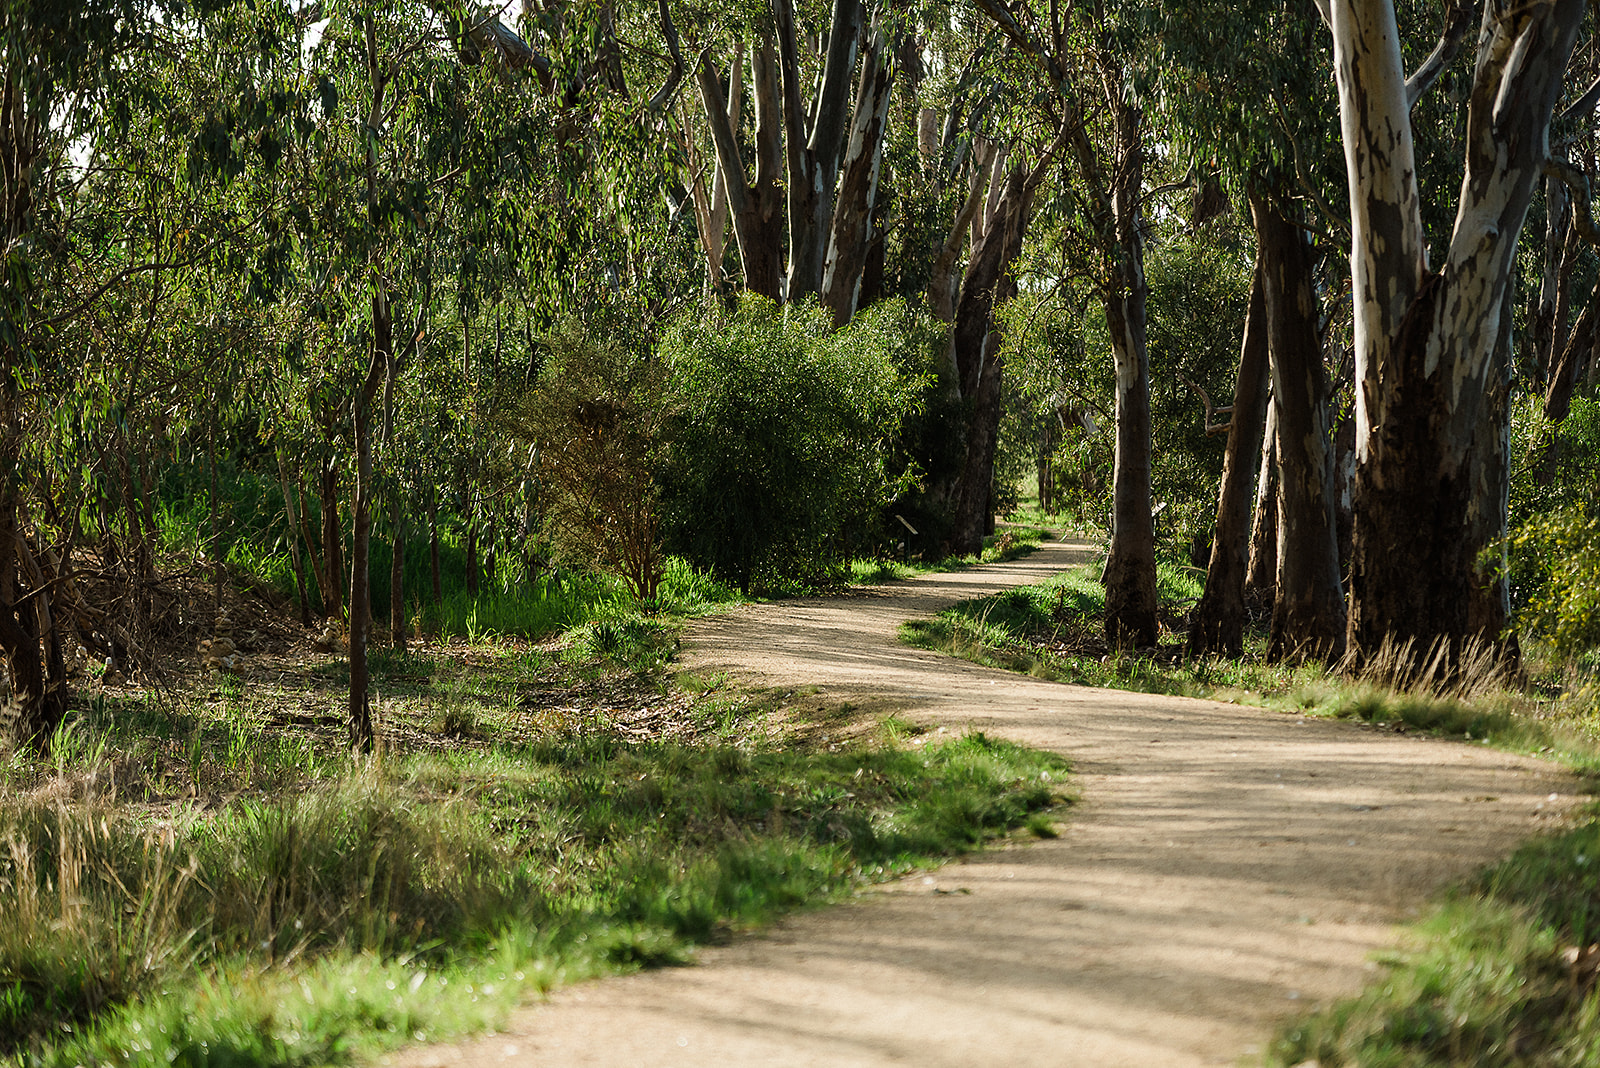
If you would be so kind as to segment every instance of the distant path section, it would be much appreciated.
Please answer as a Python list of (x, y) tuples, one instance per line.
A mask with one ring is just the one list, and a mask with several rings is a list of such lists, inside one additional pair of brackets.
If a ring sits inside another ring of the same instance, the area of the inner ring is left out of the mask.
[(1577, 798), (1575, 780), (1546, 764), (1462, 743), (1428, 740), (1221, 703), (1135, 694), (1040, 681), (905, 647), (895, 637), (900, 622), (1012, 586), (1037, 581), (1090, 557), (1091, 546), (1067, 541), (1011, 563), (919, 578), (846, 598), (758, 605), (695, 623), (684, 645), (687, 665), (769, 685), (815, 686), (837, 701), (889, 701), (903, 718), (952, 732), (978, 730), (1061, 754), (1074, 764), (1081, 803), (1070, 809), (1060, 839), (998, 848), (701, 953), (698, 964), (576, 986), (517, 1013), (506, 1032), (466, 1045), (417, 1048), (388, 1059), (407, 1068), (742, 1065), (1139, 1066), (1231, 1065), (1259, 1050), (1278, 1023), (1316, 1003), (1356, 991), (1372, 976), (1369, 954), (1396, 943), (1396, 923), (1414, 916), (1432, 891), (1508, 853), (1521, 840), (1560, 821)]

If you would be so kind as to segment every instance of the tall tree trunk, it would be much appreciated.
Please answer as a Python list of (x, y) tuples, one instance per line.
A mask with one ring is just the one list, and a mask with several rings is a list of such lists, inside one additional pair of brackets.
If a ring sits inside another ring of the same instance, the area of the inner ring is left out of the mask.
[(990, 504), (1001, 403), (1001, 378), (1000, 337), (993, 324), (994, 309), (1016, 290), (1009, 270), (1019, 252), (1029, 219), (1035, 181), (1015, 166), (1003, 181), (1003, 192), (974, 249), (961, 289), (951, 336), (952, 361), (958, 370), (961, 395), (967, 401), (963, 461), (951, 494), (952, 530), (949, 549), (959, 555), (981, 553)]
[(836, 328), (849, 322), (859, 305), (869, 245), (872, 237), (887, 119), (893, 84), (890, 49), (886, 47), (881, 31), (874, 29), (863, 58), (837, 201), (834, 211), (822, 281), (822, 303), (831, 310)]
[(498, 534), (496, 517), (492, 512), (487, 525), (487, 532), (486, 551), (484, 555), (485, 563), (485, 580), (490, 592), (498, 590), (497, 575), (497, 564)]
[(210, 484), (209, 489), (209, 537), (208, 552), (211, 558), (213, 577), (213, 612), (219, 612), (221, 607), (224, 575), (218, 514), (218, 500), (219, 496), (217, 463), (214, 440), (216, 416), (212, 415), (207, 434), (207, 458)]
[(442, 590), (439, 537), (437, 519), (438, 502), (436, 492), (430, 495), (428, 509), (429, 539), (429, 555), (432, 603), (437, 606), (442, 600)]
[(1571, 225), (1567, 188), (1559, 177), (1552, 175), (1545, 180), (1547, 218), (1540, 289), (1537, 296), (1530, 334), (1533, 351), (1534, 379), (1540, 383), (1547, 382), (1552, 365), (1562, 346), (1556, 339), (1557, 306), (1562, 285), (1562, 271), (1567, 232)]
[(1489, 375), (1489, 383), (1472, 452), (1472, 495), (1468, 511), (1469, 543), (1476, 566), (1476, 581), (1468, 611), (1468, 635), (1498, 648), (1507, 665), (1514, 668), (1521, 654), (1514, 633), (1508, 633), (1510, 614), (1509, 562), (1505, 540), (1509, 517), (1510, 459), (1511, 315), (1503, 315)]
[[(721, 166), (717, 164), (714, 146), (710, 169), (712, 173), (709, 189), (701, 174), (702, 158), (694, 138), (688, 136), (686, 121), (679, 137), (690, 170), (696, 173), (688, 185), (695, 212), (697, 233), (707, 262), (708, 281), (713, 292), (722, 293), (725, 283), (723, 265), (729, 209), (727, 180)], [(739, 130), (742, 101), (742, 84), (744, 57), (742, 44), (735, 44), (734, 60), (730, 63), (726, 110), (726, 117), (731, 130)]]
[(1276, 594), (1278, 542), (1278, 501), (1277, 424), (1276, 405), (1269, 392), (1267, 411), (1251, 530), (1249, 559), (1244, 592), (1247, 609), (1253, 611), (1269, 608), (1274, 603)]
[(1252, 495), (1268, 405), (1268, 351), (1262, 259), (1258, 250), (1245, 325), (1219, 495), (1217, 516), (1204, 591), (1189, 620), (1188, 644), (1191, 656), (1241, 656), (1246, 613), (1244, 591), (1249, 558)]
[(719, 171), (725, 183), (746, 289), (775, 301), (782, 299), (782, 240), (783, 236), (782, 191), (779, 184), (783, 163), (780, 132), (782, 120), (774, 46), (769, 37), (753, 47), (751, 56), (752, 82), (756, 119), (755, 142), (756, 160), (754, 185), (747, 179), (736, 132), (730, 121), (730, 108), (709, 53), (703, 56), (695, 74), (713, 139)]
[(1329, 390), (1318, 330), (1319, 306), (1314, 292), (1311, 253), (1304, 232), (1267, 199), (1252, 195), (1251, 208), (1262, 256), (1273, 394), (1277, 406), (1278, 504), (1278, 573), (1268, 652), (1269, 660), (1313, 658), (1330, 661), (1342, 655), (1346, 619), (1340, 573), (1333, 489), (1334, 474), (1328, 411)]
[(1568, 416), (1582, 358), (1592, 351), (1600, 337), (1600, 281), (1596, 286), (1584, 310), (1551, 368), (1543, 408), (1545, 419), (1558, 424)]
[(330, 616), (325, 595), (325, 584), (326, 570), (317, 554), (317, 541), (313, 536), (307, 504), (308, 496), (305, 487), (303, 468), (297, 472), (296, 481), (298, 490), (299, 516), (301, 539), (305, 547), (311, 574), (315, 580), (321, 604), (320, 612), (325, 617)]
[(353, 415), (357, 467), (352, 502), (352, 542), (349, 603), (349, 669), (350, 683), (348, 724), (350, 749), (357, 753), (371, 753), (375, 739), (371, 712), (368, 652), (371, 621), (370, 546), (370, 504), (374, 483), (372, 459), (371, 424), (372, 405), (385, 372), (393, 361), (392, 321), (386, 293), (379, 287), (372, 296), (373, 349), (365, 379), (354, 398)]
[(1111, 290), (1106, 296), (1106, 315), (1116, 371), (1116, 431), (1113, 494), (1113, 528), (1104, 575), (1106, 595), (1105, 633), (1113, 646), (1155, 646), (1158, 637), (1154, 525), (1151, 509), (1151, 463), (1152, 433), (1149, 391), (1149, 359), (1146, 338), (1147, 298), (1140, 202), (1143, 173), (1142, 114), (1120, 96), (1114, 101), (1116, 136), (1116, 164), (1112, 178), (1111, 204), (1116, 243)]
[[(65, 674), (61, 664), (59, 637), (51, 612), (49, 588), (41, 581), (31, 581), (26, 588), (20, 580), (26, 569), (27, 546), (19, 525), (19, 500), (14, 477), (0, 481), (0, 643), (11, 688), (11, 700), (0, 708), (0, 716), (10, 720), (3, 724), (11, 738), (40, 752), (47, 751), (66, 710)], [(0, 455), (15, 456), (20, 452), (20, 430), (14, 423), (6, 428)], [(15, 471), (14, 460), (5, 470)], [(14, 396), (7, 396), (4, 401), (14, 403)], [(40, 650), (42, 640), (48, 653)]]
[(1472, 496), (1472, 457), (1513, 261), (1529, 201), (1545, 164), (1549, 120), (1584, 7), (1582, 0), (1534, 0), (1522, 5), (1485, 4), (1466, 124), (1466, 170), (1446, 262), (1436, 274), (1427, 265), (1409, 115), (1393, 8), (1386, 0), (1333, 0), (1332, 26), (1352, 212), (1352, 265), (1357, 378), (1358, 458), (1348, 643), (1358, 663), (1390, 641), (1409, 647), (1417, 662), (1441, 648), (1451, 663), (1470, 634), (1469, 609), (1478, 580), (1468, 518)]
[[(961, 251), (965, 246), (968, 231), (984, 204), (990, 184), (994, 181), (996, 165), (999, 155), (989, 142), (976, 142), (971, 161), (971, 172), (967, 194), (952, 224), (950, 232), (934, 257), (927, 286), (927, 295), (930, 312), (941, 322), (954, 323), (957, 292), (956, 273)], [(958, 374), (951, 381), (959, 382)]]
[(810, 109), (803, 102), (793, 0), (772, 0), (782, 81), (790, 254), (785, 298), (792, 303), (820, 293), (834, 206), (834, 198), (849, 111), (849, 91), (863, 24), (863, 0), (833, 0), (821, 81)]
[(1046, 414), (1041, 426), (1036, 459), (1036, 480), (1038, 487), (1040, 513), (1045, 516), (1054, 514), (1055, 501), (1054, 453), (1059, 441), (1059, 413), (1053, 409)]
[(321, 472), (320, 494), (323, 558), (324, 572), (320, 577), (325, 612), (332, 619), (342, 615), (344, 603), (340, 588), (344, 575), (342, 544), (342, 525), (340, 521), (338, 498), (339, 486), (339, 475), (336, 456), (331, 452)]
[(478, 559), (477, 518), (473, 517), (468, 520), (466, 528), (465, 561), (465, 582), (468, 595), (474, 598), (478, 596), (480, 591)]

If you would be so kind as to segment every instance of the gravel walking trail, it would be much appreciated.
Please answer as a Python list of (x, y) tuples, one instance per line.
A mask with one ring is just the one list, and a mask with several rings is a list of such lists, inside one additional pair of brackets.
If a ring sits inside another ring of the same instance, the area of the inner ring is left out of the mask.
[(468, 1044), (417, 1048), (386, 1059), (402, 1068), (735, 1065), (1140, 1066), (1230, 1065), (1251, 1058), (1281, 1020), (1361, 987), (1372, 975), (1371, 953), (1397, 943), (1397, 924), (1418, 914), (1429, 894), (1562, 820), (1577, 798), (1575, 780), (1547, 764), (1460, 742), (1439, 741), (1220, 703), (1128, 693), (1040, 681), (901, 646), (895, 632), (901, 621), (1052, 574), (1089, 557), (1091, 546), (1069, 540), (1012, 563), (919, 578), (846, 598), (758, 605), (694, 623), (684, 645), (686, 665), (769, 685), (818, 686), (823, 698), (894, 708), (901, 717), (947, 731), (977, 730), (1062, 754), (1073, 763), (1080, 802), (1068, 811), (1059, 839), (1003, 846), (701, 952), (698, 964), (580, 985), (518, 1011), (504, 1032)]

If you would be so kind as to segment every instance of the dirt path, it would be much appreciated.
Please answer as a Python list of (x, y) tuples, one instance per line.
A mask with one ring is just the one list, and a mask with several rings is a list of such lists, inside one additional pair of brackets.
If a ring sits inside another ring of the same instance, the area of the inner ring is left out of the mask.
[(1040, 579), (1079, 560), (1087, 546), (1055, 544), (1022, 561), (883, 588), (871, 597), (756, 606), (693, 627), (685, 658), (692, 665), (777, 684), (818, 684), (830, 698), (904, 701), (902, 716), (953, 730), (974, 728), (1064, 754), (1075, 764), (1082, 798), (1059, 839), (991, 851), (703, 953), (698, 967), (651, 972), (572, 988), (515, 1015), (506, 1032), (466, 1046), (417, 1049), (391, 1059), (410, 1068), (558, 1065), (996, 1065), (1161, 1066), (1232, 1064), (1258, 1050), (1277, 1022), (1313, 1003), (1358, 989), (1370, 975), (1369, 953), (1390, 944), (1428, 892), (1509, 851), (1519, 840), (1558, 819), (1573, 801), (1574, 781), (1546, 765), (1461, 743), (1430, 741), (1236, 706), (1054, 684), (978, 667), (896, 644), (897, 623), (965, 598)]

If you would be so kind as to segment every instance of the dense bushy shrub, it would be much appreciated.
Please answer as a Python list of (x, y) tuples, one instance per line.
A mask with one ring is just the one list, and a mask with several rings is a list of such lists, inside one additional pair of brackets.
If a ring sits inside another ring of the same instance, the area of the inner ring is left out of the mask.
[(507, 416), (509, 430), (536, 448), (536, 472), (541, 481), (544, 530), (560, 558), (576, 567), (593, 567), (626, 580), (636, 598), (654, 599), (663, 573), (659, 487), (666, 451), (664, 433), (671, 405), (662, 364), (645, 347), (629, 345), (569, 321), (545, 337), (547, 353), (537, 388), (528, 392)]
[(891, 445), (905, 415), (919, 404), (923, 382), (911, 369), (926, 359), (918, 347), (926, 333), (900, 302), (885, 302), (861, 313), (844, 330), (833, 332), (828, 314), (814, 305), (779, 307), (758, 297), (745, 297), (733, 313), (692, 312), (671, 329), (659, 350), (669, 373), (673, 404), (670, 460), (663, 485), (662, 512), (666, 542), (672, 550), (747, 590), (756, 585), (823, 578), (847, 555), (850, 535), (859, 535), (898, 487), (890, 464)]
[(1521, 619), (1534, 633), (1547, 640), (1557, 656), (1571, 657), (1600, 648), (1600, 517), (1588, 515), (1575, 506), (1548, 515), (1533, 517), (1518, 528), (1512, 539), (1513, 550), (1524, 562), (1524, 575), (1534, 580), (1525, 588), (1526, 600)]
[(1509, 573), (1513, 600), (1520, 610), (1520, 621), (1532, 636), (1547, 641), (1558, 656), (1569, 658), (1600, 647), (1600, 476), (1600, 401), (1581, 396), (1573, 398), (1570, 415), (1558, 425), (1545, 421), (1537, 398), (1526, 399), (1513, 413), (1512, 454), (1514, 465), (1510, 501)]

